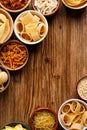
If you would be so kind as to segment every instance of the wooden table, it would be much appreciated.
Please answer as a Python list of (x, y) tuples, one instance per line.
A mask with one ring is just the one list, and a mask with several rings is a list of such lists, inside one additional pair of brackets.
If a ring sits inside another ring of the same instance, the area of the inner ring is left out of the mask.
[[(87, 74), (87, 8), (85, 8), (81, 10), (76, 11), (65, 8), (61, 2), (60, 10), (53, 16), (49, 18), (48, 19), (49, 27), (49, 31), (47, 36), (45, 40), (40, 44), (33, 46), (27, 46), (29, 50), (29, 54), (30, 54), (28, 63), (27, 64), (24, 68), (18, 71), (14, 72), (10, 72), (11, 76), (11, 81), (9, 87), (4, 93), (0, 94), (0, 129), (7, 123), (15, 121), (22, 121), (28, 124), (29, 122), (29, 117), (31, 113), (36, 107), (41, 106), (46, 106), (50, 107), (57, 113), (60, 106), (65, 100), (72, 98), (78, 98), (78, 96), (76, 90), (76, 84), (79, 79), (83, 76)], [(62, 130), (61, 126), (59, 124), (58, 130)]]

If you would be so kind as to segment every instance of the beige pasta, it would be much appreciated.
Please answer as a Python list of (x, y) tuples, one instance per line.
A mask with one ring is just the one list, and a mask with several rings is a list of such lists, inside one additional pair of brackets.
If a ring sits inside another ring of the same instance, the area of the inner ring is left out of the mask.
[(73, 100), (75, 101), (72, 101), (68, 103), (67, 103), (61, 108), (61, 112), (60, 116), (61, 122), (67, 129), (74, 130), (82, 130), (83, 127), (87, 127), (87, 112), (85, 106), (81, 103), (77, 101)]
[(65, 104), (61, 111), (63, 113), (69, 113), (71, 109), (70, 108), (71, 104), (69, 103), (67, 104)]
[(82, 120), (85, 126), (87, 127), (87, 111), (85, 111), (82, 117)]
[(16, 26), (18, 33), (21, 37), (22, 38), (25, 40), (29, 41), (29, 42), (41, 40), (39, 39), (42, 38), (45, 34), (46, 30), (46, 26), (42, 20), (37, 16), (29, 12), (25, 13), (25, 14), (21, 16), (16, 24)]
[(81, 123), (73, 123), (70, 128), (70, 130), (82, 130), (83, 128), (83, 124)]
[(10, 24), (8, 19), (7, 19), (5, 15), (0, 13), (0, 44), (2, 44), (5, 40), (10, 32), (10, 27), (9, 29)]

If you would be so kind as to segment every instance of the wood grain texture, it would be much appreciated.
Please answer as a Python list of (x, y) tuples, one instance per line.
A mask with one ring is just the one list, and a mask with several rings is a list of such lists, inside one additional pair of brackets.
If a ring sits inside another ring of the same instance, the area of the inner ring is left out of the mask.
[[(48, 34), (46, 38), (42, 43), (35, 46), (27, 46), (29, 51), (29, 60), (26, 66), (22, 69), (16, 72), (10, 72), (11, 76), (11, 81), (9, 87), (4, 93), (0, 94), (0, 129), (7, 123), (15, 121), (22, 121), (28, 124), (29, 122), (29, 117), (31, 113), (36, 107), (41, 106), (48, 106), (52, 108), (57, 113), (60, 106), (65, 100), (72, 98), (78, 98), (78, 96), (76, 92), (76, 84), (77, 82), (82, 76), (87, 75), (87, 8), (82, 9), (82, 10), (75, 11), (65, 8), (61, 3), (60, 9), (55, 15), (49, 18), (47, 18), (49, 25), (49, 30)], [(59, 124), (58, 130), (62, 130), (61, 126)]]

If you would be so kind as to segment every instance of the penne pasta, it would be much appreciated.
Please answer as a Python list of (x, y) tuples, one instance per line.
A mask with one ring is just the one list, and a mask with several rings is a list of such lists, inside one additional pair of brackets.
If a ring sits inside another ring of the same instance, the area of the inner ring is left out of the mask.
[(73, 123), (70, 128), (70, 130), (82, 130), (83, 128), (83, 124), (81, 123)]

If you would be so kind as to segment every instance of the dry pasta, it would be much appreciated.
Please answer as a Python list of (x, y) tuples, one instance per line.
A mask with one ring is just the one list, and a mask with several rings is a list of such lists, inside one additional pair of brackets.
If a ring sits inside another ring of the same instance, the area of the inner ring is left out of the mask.
[(82, 128), (86, 126), (87, 128), (87, 112), (85, 106), (81, 103), (77, 101), (72, 101), (68, 103), (67, 103), (61, 108), (61, 112), (60, 116), (61, 122), (65, 127), (71, 130), (82, 130)]
[(41, 130), (53, 130), (53, 128), (55, 124), (55, 116), (50, 112), (46, 111), (42, 110), (44, 111), (37, 112), (34, 117), (32, 122), (34, 126), (35, 129), (38, 130), (38, 129)]
[(56, 0), (35, 0), (34, 5), (37, 9), (39, 11), (44, 14), (50, 14), (51, 13), (56, 9), (58, 5), (58, 1)]
[(25, 40), (30, 41), (28, 42), (36, 41), (40, 40), (45, 34), (46, 30), (46, 26), (42, 20), (37, 16), (32, 14), (33, 13), (28, 12), (27, 13), (21, 16), (18, 20), (16, 24), (17, 32), (20, 36), (22, 38)]
[(8, 19), (4, 14), (0, 13), (0, 44), (2, 44), (5, 40), (10, 32), (10, 26), (9, 28), (10, 24)]
[(8, 67), (8, 68), (15, 69), (21, 66), (22, 65), (23, 65), (27, 58), (27, 52), (25, 46), (19, 43), (15, 42), (10, 42), (10, 43), (5, 45), (1, 48), (0, 57), (4, 65)]

